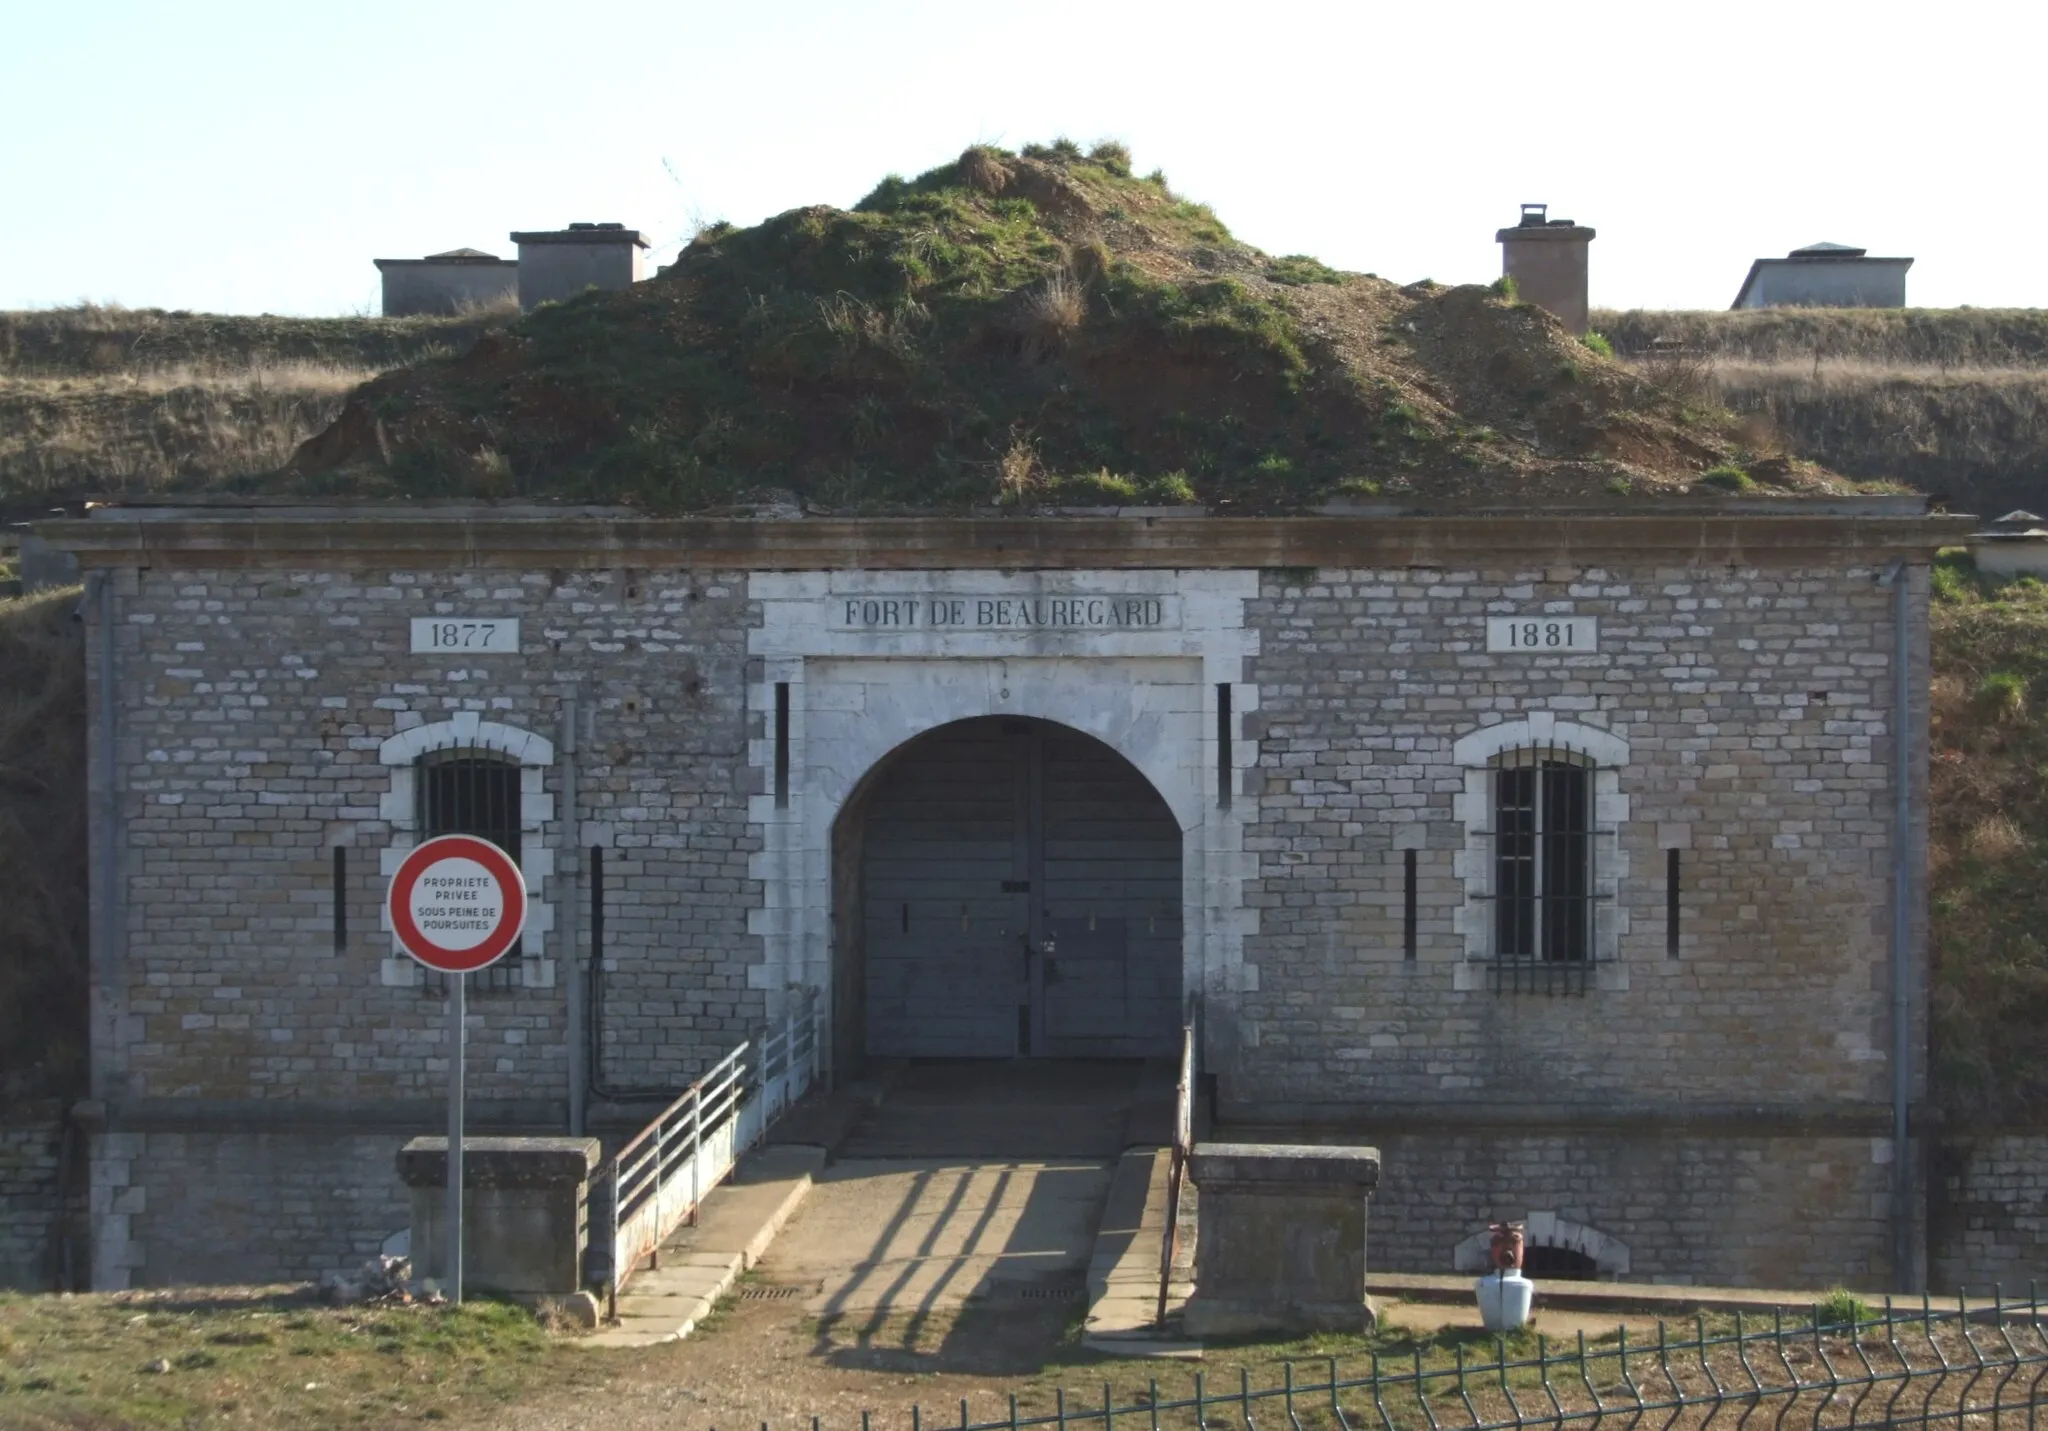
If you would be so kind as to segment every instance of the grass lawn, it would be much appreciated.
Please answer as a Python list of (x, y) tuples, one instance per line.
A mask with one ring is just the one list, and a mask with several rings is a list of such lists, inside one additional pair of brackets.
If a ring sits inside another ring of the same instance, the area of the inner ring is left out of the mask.
[(299, 1288), (74, 1295), (0, 1294), (0, 1428), (241, 1426), (378, 1427), (411, 1420), (493, 1419), (492, 1412), (540, 1383), (557, 1387), (600, 1380), (602, 1363), (548, 1332), (526, 1308), (479, 1300), (457, 1308), (414, 1306), (330, 1308)]
[[(1534, 1326), (1504, 1340), (1446, 1320), (1447, 1308), (1394, 1305), (1374, 1333), (1209, 1345), (1198, 1361), (1104, 1357), (1080, 1345), (1080, 1305), (978, 1303), (905, 1315), (808, 1315), (792, 1304), (732, 1299), (690, 1339), (628, 1351), (586, 1347), (518, 1307), (482, 1300), (462, 1307), (325, 1307), (299, 1287), (0, 1297), (0, 1429), (26, 1431), (177, 1427), (383, 1427), (435, 1422), (505, 1431), (706, 1431), (716, 1428), (903, 1428), (1038, 1417), (1099, 1417), (1106, 1401), (1126, 1426), (1156, 1408), (1161, 1426), (1194, 1426), (1185, 1402), (1200, 1386), (1210, 1401), (1209, 1420), (1334, 1428), (1328, 1380), (1335, 1373), (1349, 1424), (1418, 1431), (1605, 1407), (1625, 1412), (1636, 1396), (1710, 1399), (1714, 1388), (1767, 1389), (1771, 1405), (1817, 1412), (1834, 1377), (1892, 1373), (1902, 1355), (1923, 1371), (1944, 1363), (1966, 1374), (1917, 1378), (1904, 1398), (1917, 1409), (2017, 1409), (2032, 1370), (2048, 1361), (2039, 1328), (1908, 1324), (1891, 1337), (1871, 1329), (1858, 1340), (1787, 1317), (1783, 1342), (1772, 1341), (1770, 1319), (1748, 1319), (1755, 1341), (1744, 1358), (1726, 1341), (1701, 1349), (1692, 1338), (1729, 1336), (1732, 1317), (1668, 1323), (1668, 1354), (1649, 1320), (1629, 1316), (1624, 1368), (1620, 1328), (1566, 1312), (1539, 1312)], [(1982, 1359), (2022, 1372), (2011, 1388), (1966, 1373)], [(1218, 1406), (1290, 1384), (1300, 1395)], [(1361, 1383), (1376, 1363), (1387, 1382), (1383, 1397)]]

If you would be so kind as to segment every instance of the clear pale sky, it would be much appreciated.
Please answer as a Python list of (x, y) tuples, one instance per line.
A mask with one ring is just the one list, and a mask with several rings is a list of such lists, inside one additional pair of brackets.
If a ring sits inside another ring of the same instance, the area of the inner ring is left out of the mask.
[(1915, 305), (2048, 306), (2048, 190), (2038, 170), (2045, 10), (2034, 3), (1713, 3), (1173, 3), (818, 3), (580, 3), (0, 0), (0, 309), (91, 301), (230, 312), (376, 312), (376, 257), (409, 257), (465, 245), (511, 256), (508, 231), (615, 219), (644, 230), (665, 263), (698, 221), (749, 223), (801, 204), (852, 204), (882, 176), (943, 163), (967, 144), (1117, 137), (1250, 243), (1400, 280), (1486, 281), (1500, 271), (1495, 233), (1529, 199), (1595, 228), (1591, 296), (1596, 306), (1726, 307), (1752, 259), (1824, 239), (1915, 258), (1907, 293)]

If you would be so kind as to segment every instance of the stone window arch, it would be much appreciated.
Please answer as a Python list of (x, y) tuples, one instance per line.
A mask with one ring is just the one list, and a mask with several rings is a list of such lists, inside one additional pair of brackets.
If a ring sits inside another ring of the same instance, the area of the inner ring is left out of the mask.
[[(1595, 1227), (1559, 1216), (1555, 1211), (1531, 1210), (1525, 1217), (1525, 1247), (1557, 1248), (1589, 1258), (1599, 1278), (1612, 1281), (1627, 1276), (1632, 1268), (1628, 1245)], [(1453, 1251), (1453, 1270), (1460, 1273), (1483, 1274), (1491, 1270), (1491, 1229), (1483, 1228), (1457, 1243)]]
[[(1544, 844), (1542, 797), (1534, 775), (1526, 789), (1502, 772), (1551, 768), (1579, 805), (1573, 821), (1584, 826), (1582, 840), (1572, 846), (1583, 867), (1577, 882), (1561, 881), (1554, 892), (1584, 899), (1584, 926), (1550, 931), (1548, 954), (1565, 954), (1574, 962), (1597, 967), (1599, 987), (1625, 987), (1625, 974), (1616, 961), (1628, 918), (1618, 899), (1628, 860), (1618, 833), (1629, 817), (1629, 802), (1621, 787), (1621, 771), (1632, 758), (1627, 740), (1613, 732), (1541, 710), (1468, 731), (1453, 743), (1453, 761), (1464, 771), (1464, 787), (1454, 804), (1467, 836), (1455, 862), (1466, 896), (1454, 919), (1465, 946), (1454, 987), (1463, 990), (1485, 987), (1485, 971), (1505, 960), (1541, 961), (1547, 952), (1542, 928), (1510, 917), (1516, 895), (1533, 900), (1542, 887), (1516, 888), (1516, 840), (1531, 851)], [(1525, 882), (1540, 878), (1532, 863), (1520, 876)]]
[[(406, 853), (421, 841), (419, 776), (422, 759), (453, 751), (496, 755), (518, 766), (520, 863), (527, 885), (529, 908), (518, 980), (526, 988), (552, 988), (556, 981), (556, 963), (552, 955), (553, 906), (541, 897), (554, 868), (554, 798), (545, 789), (545, 770), (556, 762), (553, 743), (537, 733), (503, 723), (484, 720), (479, 712), (461, 712), (444, 721), (413, 724), (379, 743), (379, 761), (389, 772), (389, 784), (381, 796), (379, 814), (392, 831), (391, 841), (381, 853), (381, 873), (388, 879)], [(418, 986), (424, 971), (394, 941), (390, 956), (381, 961), (380, 982), (390, 986)]]

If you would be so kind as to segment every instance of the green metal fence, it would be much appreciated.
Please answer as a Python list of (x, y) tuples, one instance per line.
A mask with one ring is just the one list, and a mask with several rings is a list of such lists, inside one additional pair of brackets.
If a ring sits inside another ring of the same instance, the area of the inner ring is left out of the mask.
[(1804, 1319), (1742, 1317), (1710, 1333), (1705, 1317), (1675, 1331), (1661, 1322), (1653, 1340), (1627, 1334), (1557, 1340), (1529, 1334), (1431, 1352), (1419, 1344), (1406, 1354), (1288, 1362), (1261, 1377), (1246, 1368), (1222, 1380), (1197, 1372), (1184, 1396), (1162, 1390), (1159, 1381), (1118, 1394), (1110, 1381), (1096, 1394), (1059, 1390), (1048, 1407), (1011, 1396), (1001, 1414), (977, 1417), (967, 1400), (937, 1416), (923, 1408), (860, 1416), (861, 1431), (1002, 1431), (1037, 1427), (1191, 1431), (1541, 1431), (1568, 1427), (1583, 1431), (1786, 1431), (1791, 1428), (1982, 1427), (1989, 1431), (2048, 1431), (2048, 1336), (2038, 1295), (2008, 1302), (1995, 1288), (1987, 1301), (1904, 1307), (1887, 1300), (1881, 1309), (1832, 1321), (1824, 1305)]

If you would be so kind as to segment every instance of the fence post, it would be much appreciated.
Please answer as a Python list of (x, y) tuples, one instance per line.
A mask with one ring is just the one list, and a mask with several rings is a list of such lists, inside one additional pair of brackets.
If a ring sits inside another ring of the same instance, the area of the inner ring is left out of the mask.
[(611, 1320), (618, 1320), (618, 1154), (612, 1155), (612, 1208), (604, 1216), (604, 1225), (612, 1240), (604, 1258), (604, 1313)]
[(697, 1224), (698, 1206), (702, 1196), (700, 1184), (701, 1174), (702, 1128), (702, 1093), (700, 1089), (698, 1096), (692, 1099), (690, 1109), (690, 1130), (688, 1137), (690, 1176), (690, 1201), (688, 1217), (691, 1227)]
[(666, 1227), (665, 1208), (666, 1180), (664, 1174), (665, 1151), (664, 1122), (658, 1118), (655, 1125), (654, 1158), (654, 1203), (656, 1236), (650, 1254), (650, 1269), (660, 1271), (660, 1252), (661, 1232)]

